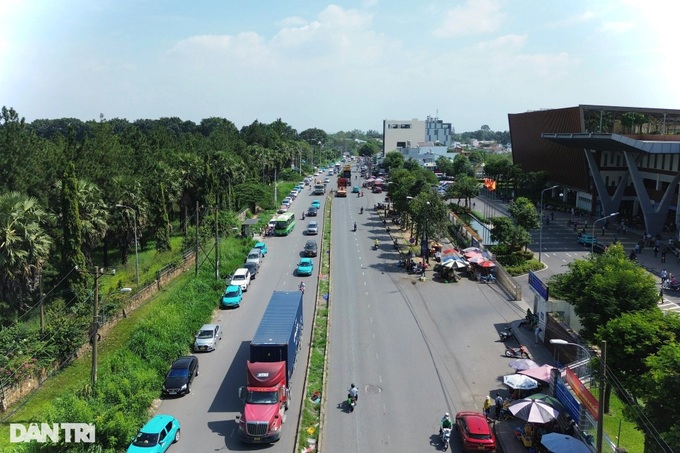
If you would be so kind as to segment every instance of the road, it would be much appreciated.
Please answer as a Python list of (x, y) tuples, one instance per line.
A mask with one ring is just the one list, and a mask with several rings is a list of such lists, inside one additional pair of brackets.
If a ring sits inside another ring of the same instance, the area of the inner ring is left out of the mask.
[[(333, 200), (331, 264), (332, 276), (331, 321), (326, 416), (321, 448), (326, 452), (422, 451), (438, 446), (437, 434), (439, 418), (447, 411), (453, 414), (461, 410), (480, 410), (486, 395), (499, 389), (506, 393), (500, 383), (502, 376), (512, 372), (502, 354), (505, 348), (498, 340), (497, 329), (522, 316), (527, 307), (509, 301), (496, 285), (484, 285), (465, 280), (455, 284), (444, 284), (428, 281), (420, 282), (397, 266), (398, 258), (387, 238), (384, 227), (372, 208), (359, 215), (360, 206), (371, 206), (382, 199), (367, 193), (364, 198), (351, 197)], [(344, 404), (348, 385), (353, 382), (361, 389), (357, 410), (347, 413)], [(375, 237), (381, 240), (380, 250), (374, 251), (371, 246)], [(451, 451), (459, 451), (459, 442), (454, 438)], [(359, 230), (354, 234), (349, 227), (356, 220)]]
[[(292, 291), (297, 290), (300, 279), (306, 282), (306, 294), (304, 304), (304, 340), (298, 358), (298, 365), (306, 363), (310, 341), (311, 321), (314, 306), (311, 295), (316, 293), (318, 258), (314, 259), (315, 270), (314, 277), (294, 277), (294, 271), (301, 252), (307, 239), (314, 238), (320, 241), (322, 233), (315, 237), (302, 235), (309, 220), (300, 220), (301, 213), (307, 210), (312, 200), (317, 199), (323, 204), (318, 219), (321, 227), (324, 197), (311, 195), (306, 190), (293, 203), (291, 209), (298, 219), (294, 231), (289, 236), (267, 238), (268, 252), (257, 276), (244, 296), (241, 307), (231, 310), (222, 310), (217, 312), (213, 321), (222, 325), (224, 336), (215, 352), (198, 354), (201, 374), (195, 379), (191, 394), (178, 398), (162, 400), (157, 412), (175, 416), (180, 421), (182, 436), (181, 440), (170, 448), (173, 453), (186, 452), (230, 451), (249, 450), (253, 447), (240, 443), (235, 417), (240, 414), (242, 404), (238, 397), (238, 388), (245, 384), (249, 342), (253, 336), (273, 291), (277, 290)], [(270, 452), (290, 452), (294, 450), (294, 443), (303, 384), (303, 374), (299, 366), (293, 378), (292, 398), (281, 440), (269, 448)], [(216, 304), (220, 294), (215, 294)]]

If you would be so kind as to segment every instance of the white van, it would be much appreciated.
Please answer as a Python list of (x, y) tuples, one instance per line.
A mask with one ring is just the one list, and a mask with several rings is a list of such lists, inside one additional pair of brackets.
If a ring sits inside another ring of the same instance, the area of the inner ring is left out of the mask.
[(230, 285), (240, 286), (243, 291), (247, 291), (251, 281), (251, 276), (250, 271), (246, 268), (238, 268), (234, 273), (230, 281)]

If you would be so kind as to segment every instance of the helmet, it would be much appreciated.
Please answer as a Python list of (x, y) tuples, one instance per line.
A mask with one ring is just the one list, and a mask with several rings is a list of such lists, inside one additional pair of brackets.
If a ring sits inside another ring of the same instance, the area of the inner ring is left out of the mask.
[(355, 385), (353, 382), (351, 385), (351, 388), (354, 388), (355, 386)]
[(450, 415), (448, 412), (444, 414), (444, 417), (449, 418), (450, 416)]

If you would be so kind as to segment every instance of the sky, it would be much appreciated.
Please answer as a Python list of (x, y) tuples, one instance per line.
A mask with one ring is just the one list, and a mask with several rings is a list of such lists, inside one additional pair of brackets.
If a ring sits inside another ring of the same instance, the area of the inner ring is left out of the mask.
[(680, 3), (673, 0), (466, 0), (342, 0), (332, 3), (319, 0), (0, 0), (0, 105), (13, 109), (28, 122), (38, 119), (77, 118), (84, 121), (119, 118), (130, 120), (175, 117), (196, 122), (212, 117), (227, 118), (239, 128), (254, 122), (270, 123), (280, 119), (300, 132), (315, 127), (328, 132), (382, 130), (383, 120), (423, 120), (430, 116), (452, 124), (456, 132), (477, 131), (484, 124), (496, 131), (509, 130), (507, 114), (583, 104), (680, 109), (680, 92), (677, 26)]

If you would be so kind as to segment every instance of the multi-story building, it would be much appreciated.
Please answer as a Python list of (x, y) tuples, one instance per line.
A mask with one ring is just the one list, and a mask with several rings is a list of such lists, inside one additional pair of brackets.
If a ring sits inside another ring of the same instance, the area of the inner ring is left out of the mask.
[(548, 171), (552, 183), (561, 186), (553, 191), (553, 195), (561, 194), (565, 202), (586, 210), (597, 216), (619, 213), (621, 219), (652, 234), (675, 230), (680, 221), (680, 199), (678, 195), (680, 174), (680, 110), (584, 105), (575, 107), (509, 114), (509, 121), (514, 163), (520, 165), (524, 171)]
[(428, 117), (425, 121), (414, 119), (409, 121), (403, 120), (383, 120), (383, 157), (387, 152), (396, 150), (400, 148), (410, 148), (421, 142), (431, 142), (440, 144), (447, 147), (451, 146), (452, 142), (452, 135), (454, 131), (451, 123), (445, 123), (441, 120), (437, 118)]

